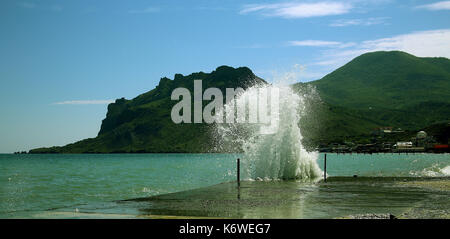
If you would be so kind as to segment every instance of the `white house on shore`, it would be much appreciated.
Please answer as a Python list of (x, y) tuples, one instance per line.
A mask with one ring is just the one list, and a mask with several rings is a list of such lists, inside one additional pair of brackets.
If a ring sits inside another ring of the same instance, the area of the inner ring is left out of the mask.
[(413, 143), (411, 142), (397, 142), (394, 146), (394, 148), (400, 149), (404, 149), (411, 148), (413, 147)]

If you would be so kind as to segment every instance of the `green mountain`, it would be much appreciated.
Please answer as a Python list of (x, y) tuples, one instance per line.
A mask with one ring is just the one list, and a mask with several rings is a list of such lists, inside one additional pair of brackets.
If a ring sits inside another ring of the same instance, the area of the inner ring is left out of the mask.
[(382, 108), (383, 109), (405, 109), (412, 108), (424, 102), (441, 102), (450, 103), (450, 60), (446, 58), (420, 58), (403, 52), (395, 51), (390, 52), (376, 52), (364, 54), (354, 59), (342, 67), (327, 75), (323, 78), (317, 81), (311, 82), (311, 84), (316, 86), (324, 100), (331, 104), (356, 109)]
[(294, 88), (299, 90), (313, 86), (319, 93), (322, 101), (319, 105), (321, 131), (310, 136), (309, 145), (316, 145), (320, 143), (341, 142), (346, 140), (357, 141), (370, 137), (370, 132), (377, 128), (389, 126), (411, 131), (418, 130), (438, 122), (450, 120), (450, 60), (446, 58), (424, 58), (416, 57), (405, 52), (395, 51), (387, 52), (382, 51), (364, 54), (354, 59), (321, 79), (312, 82), (295, 84)]
[[(307, 83), (300, 83), (293, 85), (294, 89), (304, 93), (316, 89), (321, 98), (312, 98), (307, 101), (308, 114), (302, 118), (300, 125), (304, 138), (304, 143), (311, 148), (332, 142), (355, 141), (367, 141), (372, 130), (379, 127), (388, 126), (411, 130), (421, 129), (436, 123), (450, 120), (450, 60), (446, 58), (420, 58), (400, 51), (367, 53), (360, 56), (319, 80)], [(169, 116), (172, 106), (178, 102), (169, 100), (172, 90), (178, 87), (186, 87), (193, 93), (193, 80), (203, 79), (203, 88), (216, 87), (221, 89), (242, 87), (246, 88), (256, 83), (266, 83), (256, 76), (247, 67), (234, 68), (222, 66), (210, 73), (197, 72), (187, 76), (176, 74), (174, 79), (162, 78), (156, 88), (131, 100), (119, 99), (108, 106), (108, 113), (101, 126), (98, 136), (61, 147), (42, 148), (31, 150), (30, 153), (108, 153), (131, 152), (210, 152), (214, 147), (214, 142), (209, 133), (208, 124), (174, 124)]]
[(213, 147), (213, 143), (209, 136), (207, 124), (177, 124), (173, 123), (170, 116), (172, 107), (178, 102), (170, 99), (172, 91), (176, 88), (181, 87), (189, 89), (193, 103), (193, 92), (194, 80), (202, 79), (203, 89), (214, 87), (219, 88), (224, 93), (226, 88), (234, 88), (241, 87), (245, 89), (255, 84), (267, 83), (254, 75), (250, 69), (246, 67), (234, 68), (226, 66), (222, 66), (210, 73), (199, 72), (186, 76), (177, 73), (173, 80), (163, 77), (156, 88), (131, 100), (119, 99), (108, 105), (108, 111), (106, 117), (102, 122), (101, 128), (96, 138), (87, 139), (61, 147), (42, 148), (31, 150), (30, 153), (138, 153), (149, 152), (153, 153), (176, 152), (209, 152)]
[(345, 65), (319, 80), (309, 83), (317, 88), (323, 100), (329, 104), (354, 110), (363, 118), (369, 119), (383, 126), (401, 127), (407, 129), (415, 129), (424, 127), (437, 121), (450, 119), (450, 60), (446, 58), (424, 58), (416, 57), (407, 53), (398, 51), (384, 52), (383, 51), (364, 54), (354, 59)]

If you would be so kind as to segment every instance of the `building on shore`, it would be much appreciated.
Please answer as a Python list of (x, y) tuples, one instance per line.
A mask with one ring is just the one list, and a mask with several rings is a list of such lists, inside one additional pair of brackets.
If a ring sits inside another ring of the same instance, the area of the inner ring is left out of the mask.
[(397, 149), (406, 149), (411, 148), (413, 147), (413, 143), (409, 141), (410, 142), (396, 142), (398, 143), (394, 144), (394, 148)]
[(430, 151), (434, 153), (450, 153), (450, 148), (449, 144), (440, 144), (442, 145), (436, 144), (438, 145), (434, 145), (432, 149)]
[[(346, 153), (418, 153), (422, 152), (437, 153), (450, 153), (450, 139), (446, 138), (444, 142), (440, 137), (436, 139), (424, 131), (419, 131), (416, 133), (410, 132), (414, 135), (412, 138), (410, 133), (406, 134), (399, 134), (398, 136), (390, 135), (394, 137), (384, 137), (389, 134), (401, 133), (401, 129), (394, 129), (391, 127), (383, 127), (372, 131), (372, 140), (364, 140), (369, 143), (361, 143), (353, 142), (347, 139), (346, 141), (338, 143), (325, 143), (320, 145), (317, 149), (321, 152)], [(396, 139), (405, 141), (392, 141)]]

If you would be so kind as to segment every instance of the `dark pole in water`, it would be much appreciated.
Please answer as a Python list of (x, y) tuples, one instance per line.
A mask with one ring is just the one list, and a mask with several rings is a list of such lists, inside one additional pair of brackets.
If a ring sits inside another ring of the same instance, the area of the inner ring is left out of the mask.
[(325, 154), (324, 157), (324, 182), (326, 182), (326, 176), (327, 178), (326, 173), (326, 169), (327, 171), (326, 166), (327, 154)]
[(239, 188), (240, 186), (240, 160), (238, 157), (237, 162), (237, 184)]

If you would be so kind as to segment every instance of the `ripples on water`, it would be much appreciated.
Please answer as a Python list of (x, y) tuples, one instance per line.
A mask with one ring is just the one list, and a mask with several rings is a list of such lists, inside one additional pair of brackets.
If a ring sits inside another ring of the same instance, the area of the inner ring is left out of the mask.
[[(24, 213), (64, 207), (71, 207), (75, 208), (80, 205), (103, 203), (124, 199), (143, 197), (198, 188), (235, 180), (236, 176), (235, 170), (236, 164), (235, 159), (243, 155), (227, 154), (116, 154), (112, 155), (0, 155), (0, 218), (13, 216), (19, 213)], [(345, 155), (327, 154), (327, 172), (329, 176), (350, 176), (354, 175), (374, 177), (434, 177), (449, 176), (450, 162), (450, 154), (401, 154)], [(319, 154), (318, 165), (323, 168), (323, 154)]]

